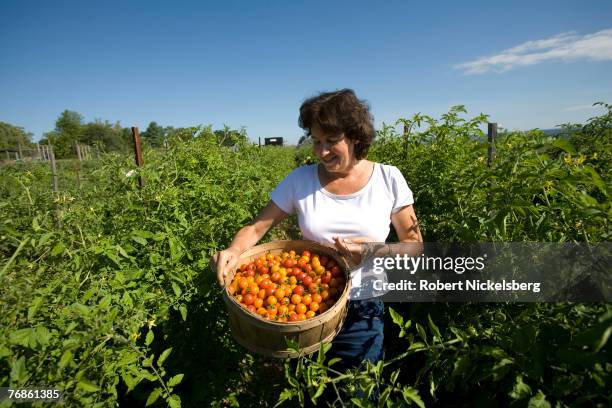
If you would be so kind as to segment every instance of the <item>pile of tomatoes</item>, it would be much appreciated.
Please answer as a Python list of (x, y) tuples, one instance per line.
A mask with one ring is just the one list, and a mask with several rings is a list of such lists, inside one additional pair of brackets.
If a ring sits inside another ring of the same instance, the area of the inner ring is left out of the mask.
[(307, 249), (299, 255), (292, 250), (278, 255), (274, 255), (270, 253), (261, 256), (249, 263), (241, 265), (227, 289), (228, 293), (241, 305), (251, 312), (265, 319), (277, 322), (293, 322), (302, 321), (320, 314), (332, 307), (344, 290), (346, 283), (344, 274), (333, 259), (323, 255), (312, 254)]

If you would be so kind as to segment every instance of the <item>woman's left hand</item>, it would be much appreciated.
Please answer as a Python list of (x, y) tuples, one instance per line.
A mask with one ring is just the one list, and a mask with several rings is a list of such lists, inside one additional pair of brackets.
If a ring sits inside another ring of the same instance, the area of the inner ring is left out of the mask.
[(348, 262), (352, 266), (356, 266), (360, 264), (362, 260), (362, 256), (364, 248), (364, 243), (375, 242), (374, 240), (368, 237), (354, 237), (346, 239), (338, 237), (333, 237), (335, 247), (340, 253)]

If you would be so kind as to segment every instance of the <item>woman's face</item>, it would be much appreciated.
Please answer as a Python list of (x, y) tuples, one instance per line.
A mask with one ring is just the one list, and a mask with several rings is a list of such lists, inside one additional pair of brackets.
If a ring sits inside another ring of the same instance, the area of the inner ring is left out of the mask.
[(314, 152), (326, 170), (331, 173), (347, 173), (357, 162), (354, 153), (354, 142), (346, 137), (342, 134), (336, 135), (329, 135), (323, 132), (321, 128), (316, 124), (309, 130), (313, 139), (313, 146)]

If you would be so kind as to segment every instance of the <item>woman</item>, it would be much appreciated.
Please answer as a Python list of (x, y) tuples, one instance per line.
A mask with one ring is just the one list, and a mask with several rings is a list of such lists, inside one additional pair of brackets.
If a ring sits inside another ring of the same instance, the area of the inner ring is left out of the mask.
[[(213, 259), (217, 265), (217, 277), (222, 286), (227, 272), (236, 267), (240, 253), (256, 244), (268, 230), (290, 214), (297, 212), (299, 224), (304, 239), (333, 245), (354, 264), (358, 264), (368, 242), (385, 242), (392, 223), (401, 242), (423, 242), (413, 207), (412, 193), (398, 168), (368, 161), (366, 156), (375, 136), (372, 117), (366, 104), (358, 99), (352, 90), (344, 89), (336, 92), (322, 93), (305, 101), (300, 108), (299, 125), (313, 138), (314, 152), (321, 162), (317, 165), (303, 166), (292, 171), (270, 194), (271, 200), (256, 218), (236, 234), (229, 248), (215, 255)], [(367, 298), (362, 300), (361, 280), (369, 271), (356, 270), (351, 273), (352, 283), (348, 313), (341, 331), (333, 341), (330, 356), (342, 358), (336, 369), (342, 369), (358, 366), (365, 360), (375, 362), (383, 358), (383, 305), (381, 300)], [(393, 254), (394, 250), (387, 248), (385, 255)]]

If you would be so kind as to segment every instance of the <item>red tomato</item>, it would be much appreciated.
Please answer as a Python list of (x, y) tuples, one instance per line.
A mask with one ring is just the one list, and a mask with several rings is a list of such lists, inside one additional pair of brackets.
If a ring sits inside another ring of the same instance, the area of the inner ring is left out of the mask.
[(329, 284), (332, 278), (331, 273), (329, 272), (325, 272), (321, 277), (321, 282), (325, 284)]
[(274, 283), (270, 283), (266, 289), (265, 290), (267, 296), (272, 296), (277, 288), (277, 285)]
[(306, 275), (302, 280), (303, 285), (305, 286), (309, 286), (313, 281), (312, 277)]
[(302, 296), (304, 292), (304, 287), (302, 285), (298, 285), (293, 289), (293, 293), (298, 295), (301, 296)]

